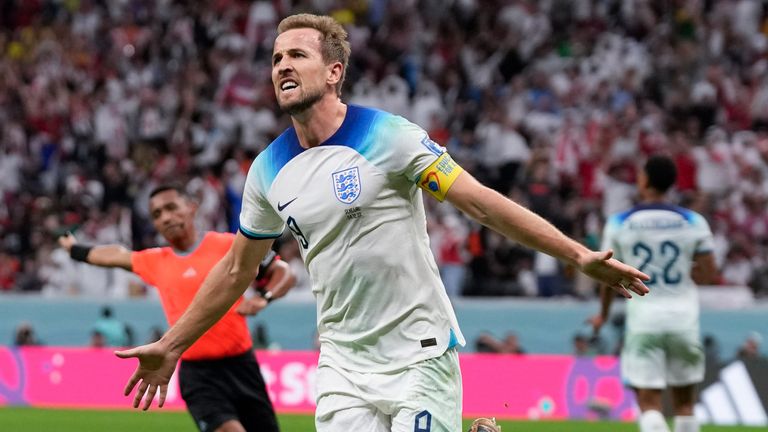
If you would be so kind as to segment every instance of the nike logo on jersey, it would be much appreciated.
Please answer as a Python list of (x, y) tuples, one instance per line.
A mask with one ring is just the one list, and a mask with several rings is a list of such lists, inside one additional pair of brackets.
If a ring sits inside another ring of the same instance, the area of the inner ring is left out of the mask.
[(282, 205), (281, 205), (279, 201), (277, 204), (278, 211), (282, 211), (289, 205), (299, 197), (296, 197)]
[(189, 267), (182, 275), (183, 278), (188, 278), (195, 277), (197, 274), (196, 270), (192, 267)]

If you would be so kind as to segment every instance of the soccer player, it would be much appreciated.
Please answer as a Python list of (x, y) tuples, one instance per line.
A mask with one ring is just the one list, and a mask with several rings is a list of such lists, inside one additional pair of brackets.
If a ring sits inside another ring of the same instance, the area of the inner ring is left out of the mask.
[(317, 302), (317, 325), (321, 349), (316, 380), (317, 392), (316, 427), (318, 431), (458, 431), (461, 427), (461, 379), (456, 345), (465, 343), (429, 247), (422, 190), (440, 200), (447, 200), (475, 219), (513, 239), (556, 256), (630, 297), (628, 289), (644, 295), (643, 273), (611, 258), (611, 252), (594, 252), (565, 236), (546, 221), (476, 181), (418, 126), (390, 113), (342, 103), (340, 96), (350, 50), (345, 29), (331, 17), (302, 14), (288, 17), (279, 24), (272, 57), (272, 80), (279, 107), (291, 115), (292, 125), (255, 159), (246, 182), (239, 231), (230, 251), (212, 270), (186, 314), (156, 343), (116, 353), (121, 357), (138, 357), (139, 366), (126, 385), (126, 395), (139, 383), (133, 406), (147, 409), (158, 390), (161, 406), (177, 358), (238, 298), (257, 271), (257, 264), (286, 225), (299, 243)]
[[(621, 356), (621, 370), (624, 381), (634, 389), (641, 412), (639, 427), (641, 432), (669, 431), (662, 413), (662, 390), (670, 387), (675, 416), (674, 432), (692, 432), (700, 430), (693, 413), (695, 401), (695, 385), (704, 379), (704, 353), (699, 330), (699, 309), (696, 283), (715, 283), (716, 269), (713, 253), (713, 236), (705, 219), (695, 212), (669, 204), (663, 199), (676, 180), (676, 170), (674, 162), (666, 156), (652, 156), (638, 175), (637, 184), (642, 202), (628, 211), (611, 216), (605, 224), (602, 247), (614, 250), (616, 257), (639, 268), (651, 277), (645, 284), (652, 289), (652, 295), (627, 303), (626, 329)], [(606, 287), (601, 287), (601, 312), (590, 319), (596, 333), (607, 319), (614, 294)]]
[[(278, 425), (260, 370), (252, 351), (252, 343), (245, 316), (256, 314), (272, 300), (283, 296), (293, 284), (294, 278), (289, 266), (269, 250), (261, 261), (258, 284), (262, 285), (261, 296), (232, 299), (234, 306), (225, 311), (222, 319), (214, 325), (182, 354), (179, 375), (181, 394), (198, 428), (204, 432), (278, 431)], [(119, 245), (88, 246), (77, 243), (71, 234), (59, 238), (60, 245), (68, 251), (73, 259), (104, 267), (119, 267), (135, 273), (149, 284), (157, 288), (168, 323), (172, 326), (187, 308), (211, 269), (230, 248), (235, 237), (232, 233), (205, 232), (201, 234), (195, 229), (194, 220), (197, 207), (181, 187), (167, 185), (156, 188), (150, 195), (150, 213), (155, 228), (171, 246), (132, 252)]]

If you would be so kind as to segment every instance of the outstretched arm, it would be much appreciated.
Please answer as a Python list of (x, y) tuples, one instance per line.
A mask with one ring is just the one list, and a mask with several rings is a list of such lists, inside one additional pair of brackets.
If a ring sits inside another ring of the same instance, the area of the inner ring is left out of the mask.
[(125, 387), (125, 395), (129, 394), (135, 386), (139, 384), (133, 403), (133, 407), (138, 407), (144, 398), (143, 410), (148, 409), (156, 393), (160, 393), (158, 406), (163, 406), (167, 392), (168, 383), (182, 353), (224, 315), (255, 278), (259, 263), (270, 248), (273, 240), (251, 240), (238, 233), (230, 249), (224, 257), (212, 268), (192, 302), (185, 312), (160, 340), (154, 343), (115, 353), (120, 358), (136, 357), (141, 362)]
[[(78, 243), (76, 238), (70, 233), (59, 237), (58, 241), (60, 246), (65, 250), (75, 259), (86, 263), (103, 267), (118, 267), (132, 272), (131, 255), (131, 251), (120, 245), (85, 246)], [(75, 254), (73, 254), (73, 248), (75, 248)], [(78, 253), (83, 256), (77, 255)]]
[(641, 281), (648, 280), (648, 276), (632, 267), (612, 259), (612, 251), (595, 252), (568, 237), (544, 219), (493, 190), (482, 185), (467, 172), (461, 172), (447, 193), (446, 199), (476, 221), (528, 247), (542, 251), (574, 266), (589, 276), (619, 292), (627, 298), (631, 298), (630, 290), (643, 296), (649, 290)]

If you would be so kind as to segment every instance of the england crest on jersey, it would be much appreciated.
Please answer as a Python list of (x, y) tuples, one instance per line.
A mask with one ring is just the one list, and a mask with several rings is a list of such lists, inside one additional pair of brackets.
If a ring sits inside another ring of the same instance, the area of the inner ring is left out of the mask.
[(361, 192), (361, 181), (358, 167), (354, 167), (348, 169), (336, 172), (332, 174), (334, 190), (338, 200), (346, 204), (351, 204), (358, 198)]

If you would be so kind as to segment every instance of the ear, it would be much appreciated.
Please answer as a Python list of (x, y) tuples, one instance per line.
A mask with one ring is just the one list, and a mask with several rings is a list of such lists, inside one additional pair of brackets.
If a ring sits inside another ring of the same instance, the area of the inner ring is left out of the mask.
[(335, 62), (329, 65), (328, 76), (326, 82), (330, 85), (335, 87), (337, 83), (341, 80), (343, 74), (344, 68), (341, 62)]
[(192, 212), (194, 213), (198, 210), (199, 206), (199, 203), (195, 200), (188, 198), (186, 200), (187, 205)]

